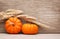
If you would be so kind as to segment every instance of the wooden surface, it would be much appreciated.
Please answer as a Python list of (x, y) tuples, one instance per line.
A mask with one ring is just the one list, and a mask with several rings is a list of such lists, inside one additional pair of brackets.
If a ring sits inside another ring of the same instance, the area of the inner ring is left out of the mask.
[(11, 34), (1, 34), (0, 32), (0, 39), (60, 39), (60, 34), (42, 34), (30, 35), (18, 34), (13, 34), (15, 35)]
[[(60, 33), (60, 0), (0, 0), (0, 11), (3, 11), (10, 8), (23, 10), (25, 14), (26, 14), (36, 17), (38, 20), (40, 22), (52, 27), (53, 27), (57, 28), (53, 30), (51, 29), (52, 30), (45, 29), (39, 30), (41, 34), (42, 33)], [(4, 28), (3, 24), (0, 24), (0, 32), (4, 32)]]

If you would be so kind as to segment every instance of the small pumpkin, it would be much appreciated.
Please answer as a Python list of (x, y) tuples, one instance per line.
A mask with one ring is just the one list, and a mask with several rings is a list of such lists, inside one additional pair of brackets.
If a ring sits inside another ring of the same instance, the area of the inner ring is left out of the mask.
[(23, 24), (22, 28), (22, 32), (25, 34), (34, 34), (38, 33), (38, 26), (34, 24), (26, 23), (27, 24)]
[(21, 32), (22, 24), (21, 20), (16, 17), (11, 17), (6, 21), (5, 26), (5, 28), (8, 33), (15, 34)]

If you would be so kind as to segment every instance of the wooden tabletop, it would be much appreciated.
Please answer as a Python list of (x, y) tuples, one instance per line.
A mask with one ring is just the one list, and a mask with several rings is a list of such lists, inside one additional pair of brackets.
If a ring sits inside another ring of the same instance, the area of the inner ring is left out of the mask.
[(1, 34), (0, 32), (0, 39), (60, 39), (60, 34), (40, 34), (34, 35), (30, 35), (18, 34), (15, 35), (11, 34)]

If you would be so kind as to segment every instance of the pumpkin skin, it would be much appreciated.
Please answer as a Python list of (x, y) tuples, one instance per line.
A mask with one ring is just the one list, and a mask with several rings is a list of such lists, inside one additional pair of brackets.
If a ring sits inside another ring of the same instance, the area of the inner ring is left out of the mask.
[(21, 20), (16, 17), (10, 17), (6, 22), (5, 24), (5, 28), (8, 33), (12, 34), (16, 34), (20, 32), (21, 32), (22, 27), (22, 23)]
[(37, 34), (38, 32), (38, 26), (34, 24), (26, 23), (27, 24), (23, 24), (22, 28), (22, 32), (25, 34)]

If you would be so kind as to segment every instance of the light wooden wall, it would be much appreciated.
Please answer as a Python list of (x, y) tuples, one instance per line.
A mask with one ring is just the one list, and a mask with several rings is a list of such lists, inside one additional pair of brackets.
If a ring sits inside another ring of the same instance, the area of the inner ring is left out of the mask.
[[(49, 30), (43, 29), (42, 28), (41, 33), (50, 33), (48, 32), (52, 33), (56, 32), (54, 33), (60, 33), (60, 0), (0, 0), (0, 11), (3, 11), (10, 8), (23, 10), (24, 12), (25, 13), (32, 16), (36, 17), (38, 20), (39, 21), (42, 23), (43, 23), (52, 27), (55, 27), (57, 29), (53, 30)], [(0, 28), (0, 32), (4, 32), (4, 28), (2, 27), (4, 27), (1, 23)]]

